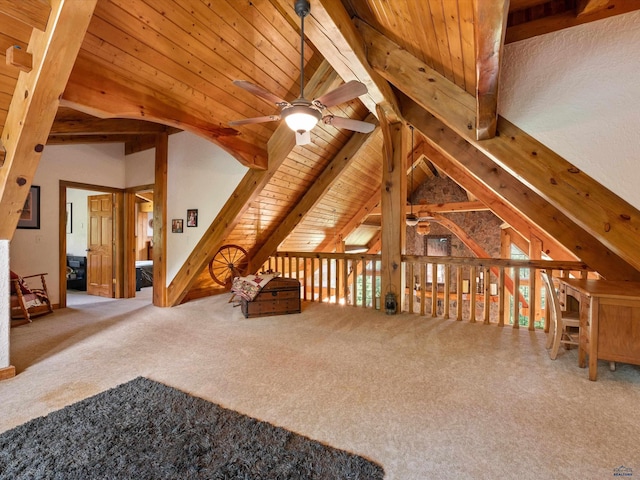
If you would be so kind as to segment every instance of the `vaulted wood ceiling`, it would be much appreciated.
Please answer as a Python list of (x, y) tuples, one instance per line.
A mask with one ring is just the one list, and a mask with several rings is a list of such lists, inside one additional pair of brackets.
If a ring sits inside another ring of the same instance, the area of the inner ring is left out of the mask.
[[(251, 169), (243, 184), (242, 207), (225, 206), (225, 223), (206, 243), (208, 253), (224, 242), (245, 246), (257, 263), (278, 247), (291, 250), (334, 250), (336, 239), (345, 238), (361, 225), (379, 201), (383, 143), (380, 127), (367, 136), (321, 124), (313, 129), (311, 145), (295, 146), (292, 133), (278, 122), (228, 127), (232, 120), (278, 113), (278, 107), (239, 88), (231, 81), (246, 79), (289, 101), (299, 96), (300, 24), (292, 0), (56, 0), (0, 0), (0, 54), (8, 53), (0, 63), (0, 127), (8, 163), (0, 171), (0, 214), (14, 218), (22, 190), (14, 186), (17, 175), (30, 181), (38, 164), (34, 156), (22, 167), (13, 144), (20, 141), (24, 122), (8, 113), (19, 108), (30, 80), (46, 94), (55, 90), (48, 79), (19, 77), (19, 72), (38, 68), (43, 60), (63, 78), (59, 108), (55, 105), (49, 123), (43, 114), (49, 144), (114, 141), (125, 142), (128, 153), (151, 146), (156, 133), (184, 130), (209, 139)], [(526, 237), (541, 239), (545, 250), (557, 258), (578, 257), (609, 277), (639, 278), (640, 258), (628, 235), (638, 229), (636, 210), (567, 165), (565, 161), (496, 115), (501, 45), (640, 8), (636, 0), (514, 0), (510, 1), (311, 0), (311, 13), (305, 24), (305, 97), (314, 98), (353, 78), (367, 84), (369, 94), (329, 109), (332, 114), (374, 122), (398, 119), (412, 123), (418, 132), (415, 156), (423, 176), (446, 174), (497, 215)], [(183, 297), (208, 259), (194, 253), (169, 289), (172, 303)], [(33, 33), (61, 37), (56, 52), (34, 50)], [(374, 248), (379, 241), (375, 229), (362, 228), (357, 240)], [(79, 14), (65, 11), (82, 4), (87, 18), (65, 19)], [(574, 190), (591, 192), (591, 197), (575, 199)], [(538, 159), (535, 167), (524, 161), (534, 153)], [(27, 143), (45, 142), (32, 132)], [(593, 209), (593, 202), (606, 197), (606, 203)], [(62, 21), (54, 25), (50, 17), (61, 14)], [(15, 223), (1, 237), (11, 238)], [(76, 57), (71, 38), (80, 42)], [(64, 62), (70, 62), (66, 81)]]

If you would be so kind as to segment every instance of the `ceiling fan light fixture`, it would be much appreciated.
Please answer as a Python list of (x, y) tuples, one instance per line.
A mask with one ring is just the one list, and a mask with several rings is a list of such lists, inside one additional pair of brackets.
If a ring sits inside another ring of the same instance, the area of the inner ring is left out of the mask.
[(309, 131), (316, 125), (321, 118), (321, 113), (316, 109), (303, 105), (294, 105), (291, 107), (286, 109), (282, 112), (281, 117), (284, 118), (289, 128), (295, 132), (302, 133)]
[(419, 219), (415, 214), (411, 213), (410, 213), (406, 215), (406, 225), (410, 227), (414, 227), (419, 223)]

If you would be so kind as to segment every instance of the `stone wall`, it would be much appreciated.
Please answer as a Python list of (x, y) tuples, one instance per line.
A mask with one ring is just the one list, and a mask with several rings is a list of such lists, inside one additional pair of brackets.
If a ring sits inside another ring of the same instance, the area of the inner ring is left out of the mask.
[[(443, 214), (449, 219), (454, 222), (463, 230), (478, 244), (486, 251), (489, 257), (498, 258), (500, 254), (500, 227), (503, 222), (491, 212), (487, 211), (471, 212)], [(414, 193), (412, 200), (414, 204), (421, 203), (432, 204), (465, 202), (469, 200), (465, 191), (448, 177), (434, 177), (421, 185)], [(471, 257), (475, 256), (460, 240), (447, 229), (436, 222), (431, 222), (431, 228), (430, 235), (452, 235), (451, 250), (451, 256), (462, 257)], [(407, 227), (406, 254), (411, 255), (426, 255), (425, 237), (416, 233), (416, 227)], [(418, 211), (420, 207), (414, 207), (414, 214)]]

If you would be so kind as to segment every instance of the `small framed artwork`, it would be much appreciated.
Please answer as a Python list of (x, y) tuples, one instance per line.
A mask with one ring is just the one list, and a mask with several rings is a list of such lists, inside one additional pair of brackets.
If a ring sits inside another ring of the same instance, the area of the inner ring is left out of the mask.
[(32, 185), (22, 210), (20, 218), (18, 222), (17, 228), (32, 229), (40, 229), (40, 187)]
[(173, 219), (172, 222), (172, 233), (183, 233), (183, 219)]
[(187, 212), (187, 227), (197, 227), (198, 225), (198, 210), (196, 209), (188, 209)]
[(72, 203), (66, 203), (66, 233), (71, 235), (72, 231)]

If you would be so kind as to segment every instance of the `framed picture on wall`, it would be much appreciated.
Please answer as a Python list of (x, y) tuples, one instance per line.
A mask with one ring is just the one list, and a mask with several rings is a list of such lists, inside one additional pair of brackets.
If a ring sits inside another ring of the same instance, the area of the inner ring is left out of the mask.
[(17, 225), (17, 228), (32, 229), (40, 229), (40, 186), (36, 186), (32, 185), (22, 210), (20, 218)]
[(198, 210), (196, 209), (188, 209), (187, 212), (187, 227), (197, 227), (198, 223)]
[(173, 219), (172, 222), (172, 233), (183, 233), (183, 219)]
[[(442, 256), (451, 256), (451, 235), (425, 235), (425, 247), (426, 255), (435, 257)], [(441, 284), (444, 283), (445, 268), (443, 264), (437, 264), (437, 277), (436, 281)], [(433, 283), (431, 264), (428, 264), (427, 273), (427, 283)]]

